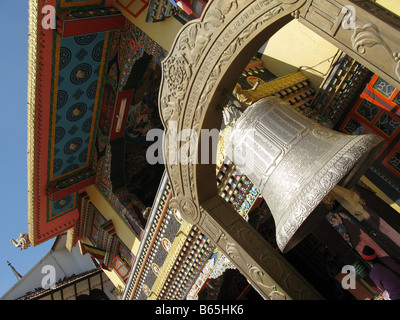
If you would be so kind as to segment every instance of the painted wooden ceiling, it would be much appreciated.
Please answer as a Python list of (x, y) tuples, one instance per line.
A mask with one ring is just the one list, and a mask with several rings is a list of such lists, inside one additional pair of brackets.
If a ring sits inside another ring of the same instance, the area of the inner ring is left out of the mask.
[[(28, 194), (28, 217), (29, 237), (33, 246), (41, 243), (71, 228), (75, 223), (78, 216), (78, 191), (93, 182), (95, 174), (92, 167), (96, 130), (102, 94), (103, 80), (107, 66), (108, 40), (113, 31), (123, 28), (126, 19), (112, 5), (112, 0), (89, 0), (85, 1), (51, 0), (30, 0), (29, 5), (29, 25), (30, 33), (29, 42), (28, 129), (28, 167), (29, 171)], [(40, 22), (48, 18), (56, 19), (56, 28), (48, 28)]]
[[(102, 32), (73, 37), (61, 38), (57, 34), (53, 66), (53, 99), (51, 108), (49, 134), (50, 139), (48, 177), (48, 183), (65, 178), (70, 175), (91, 167), (90, 161), (94, 143), (93, 135), (98, 112), (98, 104), (100, 92), (102, 71), (107, 50), (107, 43), (108, 33)], [(71, 194), (55, 201), (48, 201), (48, 209), (47, 220), (51, 221), (77, 207), (77, 194)]]
[(56, 98), (53, 104), (52, 124), (50, 128), (51, 132), (51, 149), (49, 175), (49, 182), (54, 181), (88, 166), (93, 142), (91, 138), (94, 128), (99, 90), (98, 80), (102, 67), (102, 59), (106, 50), (105, 45), (105, 32), (61, 39), (55, 65), (54, 87), (57, 88)]

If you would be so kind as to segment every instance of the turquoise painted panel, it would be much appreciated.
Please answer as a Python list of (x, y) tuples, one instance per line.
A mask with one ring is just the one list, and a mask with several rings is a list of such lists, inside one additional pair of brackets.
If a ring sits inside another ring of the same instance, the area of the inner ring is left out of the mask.
[(50, 201), (51, 210), (48, 213), (48, 218), (47, 216), (48, 221), (50, 221), (59, 216), (71, 211), (72, 210), (76, 208), (76, 203), (77, 193), (75, 193), (67, 196), (63, 198), (53, 202)]
[(88, 163), (88, 155), (91, 132), (91, 126), (94, 115), (95, 101), (105, 37), (105, 33), (99, 33), (87, 35), (61, 39), (60, 44), (60, 51), (57, 100), (57, 106), (53, 106), (53, 110), (56, 110), (56, 115), (55, 128), (52, 129), (54, 133), (53, 160), (53, 169), (52, 180), (76, 170), (85, 167)]

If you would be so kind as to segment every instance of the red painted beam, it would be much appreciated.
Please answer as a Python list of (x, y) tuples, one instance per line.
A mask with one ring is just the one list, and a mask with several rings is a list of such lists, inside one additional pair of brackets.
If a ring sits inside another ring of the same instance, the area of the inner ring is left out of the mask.
[(93, 17), (85, 19), (69, 20), (63, 20), (63, 27), (62, 36), (65, 37), (77, 36), (81, 35), (102, 32), (104, 32), (121, 29), (125, 26), (126, 18), (122, 15), (113, 15), (111, 16), (97, 17)]
[(49, 222), (47, 220), (45, 215), (41, 215), (38, 222), (40, 227), (36, 230), (35, 239), (35, 246), (44, 242), (64, 232), (69, 230), (70, 228), (74, 227), (79, 219), (79, 211), (77, 207), (69, 212)]
[(93, 175), (88, 177), (88, 178), (84, 180), (74, 184), (66, 188), (58, 189), (52, 185), (47, 186), (47, 194), (48, 196), (53, 202), (63, 198), (71, 194), (79, 191), (95, 183), (96, 177), (97, 176)]

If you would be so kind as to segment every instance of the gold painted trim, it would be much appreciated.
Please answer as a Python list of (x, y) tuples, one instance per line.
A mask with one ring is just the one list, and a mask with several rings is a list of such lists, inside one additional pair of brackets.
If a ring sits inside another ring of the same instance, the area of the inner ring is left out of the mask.
[(255, 102), (262, 98), (275, 94), (279, 92), (300, 82), (308, 80), (308, 78), (302, 73), (299, 71), (278, 78), (259, 85), (256, 90), (251, 89), (247, 90), (242, 90), (240, 84), (236, 84), (234, 91), (237, 95), (239, 101), (244, 103), (250, 105)]
[(231, 126), (227, 125), (224, 129), (218, 141), (217, 148), (216, 167), (216, 173), (218, 176), (219, 171), (223, 165), (225, 160), (226, 151), (225, 149), (225, 145), (231, 131)]
[(161, 268), (158, 276), (151, 290), (151, 294), (148, 298), (148, 300), (156, 300), (165, 284), (166, 281), (176, 261), (180, 254), (189, 234), (192, 229), (193, 225), (185, 221), (183, 221), (181, 226), (175, 238), (171, 248)]
[(57, 107), (58, 87), (59, 69), (60, 51), (60, 47), (61, 37), (58, 33), (56, 37), (55, 63), (54, 70), (55, 70), (53, 80), (54, 78), (53, 89), (53, 95), (52, 124), (51, 126), (52, 130), (50, 134), (51, 142), (50, 146), (52, 146), (51, 151), (49, 162), (50, 162), (50, 181), (54, 180), (53, 179), (54, 154), (55, 142), (55, 129), (56, 123)]
[(28, 228), (29, 238), (33, 246), (35, 246), (35, 239), (34, 202), (35, 200), (34, 187), (35, 144), (35, 128), (36, 106), (36, 83), (38, 56), (37, 58), (38, 26), (38, 0), (30, 0), (29, 2), (28, 53), (28, 70), (27, 103), (27, 182), (28, 204)]
[(67, 250), (71, 252), (73, 248), (74, 244), (73, 243), (74, 241), (76, 228), (75, 227), (71, 227), (67, 232), (66, 246)]

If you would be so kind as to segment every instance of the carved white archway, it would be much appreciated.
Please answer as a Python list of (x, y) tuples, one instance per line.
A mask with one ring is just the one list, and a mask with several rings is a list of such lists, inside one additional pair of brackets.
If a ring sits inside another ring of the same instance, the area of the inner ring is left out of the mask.
[[(164, 153), (166, 161), (166, 167), (171, 183), (173, 195), (171, 205), (176, 207), (187, 221), (198, 226), (230, 259), (264, 297), (272, 299), (321, 299), (319, 293), (266, 241), (217, 194), (215, 163), (216, 154), (211, 152), (207, 162), (202, 158), (200, 141), (179, 139), (180, 133), (194, 130), (201, 139), (201, 129), (219, 129), (222, 121), (221, 107), (228, 102), (225, 93), (232, 91), (241, 72), (251, 58), (269, 37), (295, 17), (303, 23), (368, 66), (371, 70), (380, 74), (395, 85), (399, 83), (400, 74), (398, 54), (400, 47), (391, 38), (390, 32), (397, 29), (395, 18), (391, 17), (390, 23), (386, 23), (361, 7), (363, 1), (333, 0), (318, 1), (314, 0), (214, 0), (208, 5), (200, 19), (187, 23), (177, 36), (169, 54), (162, 64), (163, 72), (159, 98), (160, 113), (166, 132)], [(179, 160), (179, 151), (187, 151), (188, 147), (202, 163), (183, 164)], [(347, 19), (350, 4), (358, 15), (356, 21), (349, 27), (343, 27), (342, 22)], [(372, 56), (381, 58), (380, 62), (371, 62)], [(382, 63), (382, 51), (387, 54), (387, 59)]]

